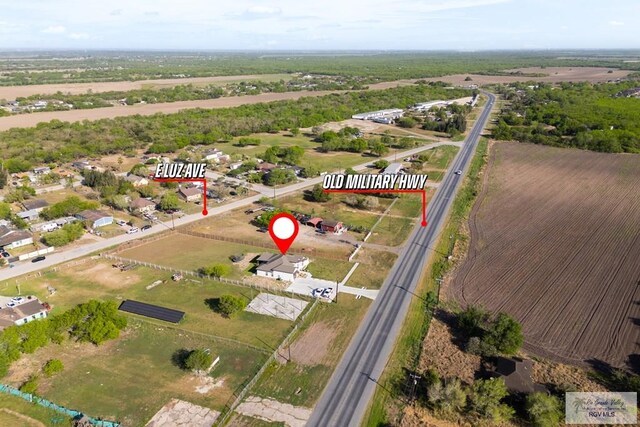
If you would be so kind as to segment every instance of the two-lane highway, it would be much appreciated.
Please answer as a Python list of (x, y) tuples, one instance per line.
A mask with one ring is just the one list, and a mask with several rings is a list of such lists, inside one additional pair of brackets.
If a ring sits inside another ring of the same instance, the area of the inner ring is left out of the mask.
[(383, 371), (401, 328), (417, 285), (428, 257), (437, 240), (463, 176), (455, 175), (454, 170), (466, 171), (474, 154), (482, 131), (488, 119), (495, 100), (493, 94), (485, 93), (488, 98), (488, 102), (469, 134), (464, 145), (452, 163), (448, 172), (428, 206), (427, 214), (428, 226), (423, 228), (418, 224), (409, 238), (386, 280), (376, 300), (369, 310), (325, 389), (308, 422), (308, 427), (336, 427), (359, 426), (375, 390), (376, 383)]

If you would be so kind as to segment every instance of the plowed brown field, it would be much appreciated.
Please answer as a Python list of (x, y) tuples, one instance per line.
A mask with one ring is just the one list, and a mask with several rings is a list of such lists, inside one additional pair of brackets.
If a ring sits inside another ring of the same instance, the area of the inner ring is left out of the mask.
[(598, 153), (514, 143), (500, 143), (493, 147), (483, 189), (470, 216), (471, 241), (469, 253), (447, 292), (464, 305), (479, 303), (492, 310), (508, 312), (522, 322), (525, 336), (525, 350), (565, 362), (603, 361), (618, 367), (637, 363), (640, 346), (640, 155)]

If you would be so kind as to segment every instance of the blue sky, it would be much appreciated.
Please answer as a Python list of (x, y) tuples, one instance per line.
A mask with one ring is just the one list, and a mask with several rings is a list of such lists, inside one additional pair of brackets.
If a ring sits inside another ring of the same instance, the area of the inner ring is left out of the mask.
[(276, 1), (254, 0), (170, 0), (0, 0), (0, 49), (14, 48), (71, 49), (272, 49), (412, 49), (423, 50), (446, 49), (470, 50), (507, 49), (603, 48), (640, 48), (640, 0), (401, 0), (288, 0)]

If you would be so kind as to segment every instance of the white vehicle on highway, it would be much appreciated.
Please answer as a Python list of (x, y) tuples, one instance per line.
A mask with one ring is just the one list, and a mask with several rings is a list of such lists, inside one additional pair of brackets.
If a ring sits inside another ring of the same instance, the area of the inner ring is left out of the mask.
[(138, 227), (133, 227), (128, 230), (127, 229), (127, 234), (132, 234), (136, 233), (140, 231)]
[(455, 173), (455, 175), (461, 175), (462, 173), (462, 171), (460, 170), (456, 170)]

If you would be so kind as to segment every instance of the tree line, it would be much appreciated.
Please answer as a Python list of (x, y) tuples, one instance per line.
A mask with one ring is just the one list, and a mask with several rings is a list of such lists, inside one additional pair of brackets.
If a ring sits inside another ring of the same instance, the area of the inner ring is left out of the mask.
[(295, 100), (253, 104), (230, 108), (205, 110), (196, 109), (165, 115), (120, 117), (89, 122), (68, 123), (56, 120), (30, 128), (15, 128), (0, 133), (0, 149), (5, 159), (4, 167), (11, 173), (29, 170), (35, 164), (52, 164), (66, 162), (85, 157), (99, 157), (118, 153), (134, 156), (137, 149), (145, 149), (151, 153), (170, 153), (189, 145), (209, 144), (223, 140), (229, 141), (236, 136), (244, 136), (261, 132), (276, 132), (293, 128), (312, 127), (326, 122), (343, 120), (358, 112), (394, 107), (404, 107), (427, 100), (468, 96), (471, 91), (460, 89), (448, 89), (436, 84), (420, 84), (384, 90), (335, 94), (319, 97), (305, 97)]

